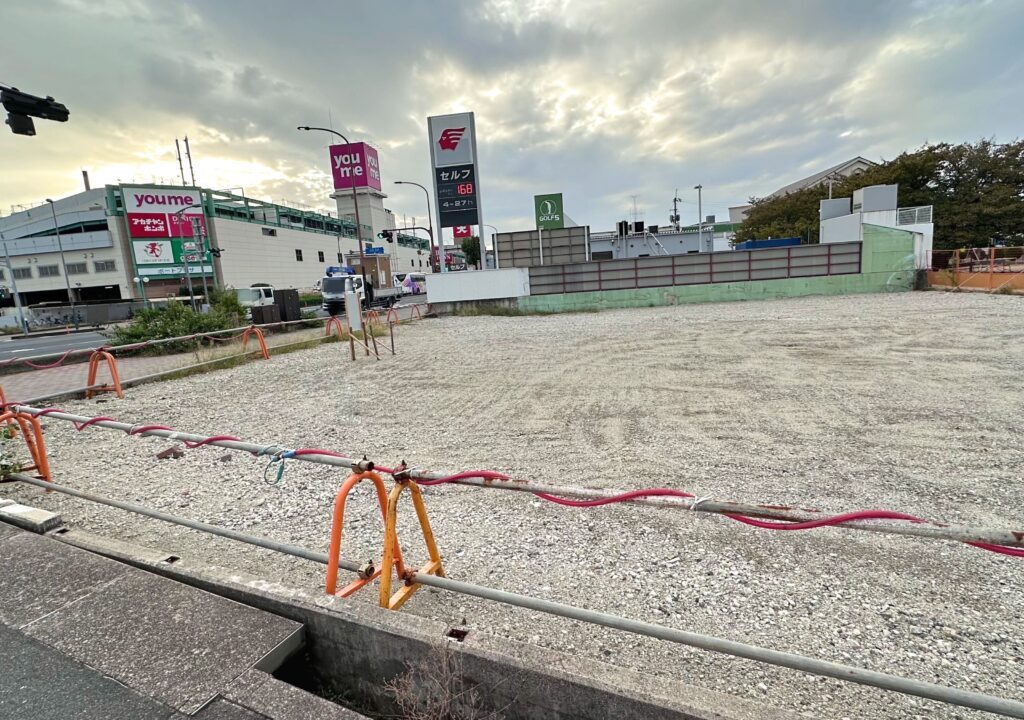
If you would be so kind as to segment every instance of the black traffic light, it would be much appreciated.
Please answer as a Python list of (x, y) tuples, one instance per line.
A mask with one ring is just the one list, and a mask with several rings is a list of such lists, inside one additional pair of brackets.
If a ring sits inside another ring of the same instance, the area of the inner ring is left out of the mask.
[(390, 243), (394, 242), (394, 231), (385, 229), (378, 233), (377, 237)]
[(214, 257), (221, 257), (223, 250), (220, 248), (213, 248), (209, 248), (209, 253)]
[(15, 88), (0, 88), (0, 102), (9, 114), (6, 122), (10, 127), (13, 133), (24, 135), (35, 135), (34, 125), (32, 117), (60, 122), (66, 122), (69, 117), (69, 112), (65, 105), (57, 102), (51, 97), (42, 98), (25, 93)]

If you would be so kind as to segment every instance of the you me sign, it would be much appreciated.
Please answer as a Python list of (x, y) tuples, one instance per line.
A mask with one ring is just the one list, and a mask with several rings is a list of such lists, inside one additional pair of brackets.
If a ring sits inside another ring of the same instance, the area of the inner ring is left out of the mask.
[(378, 190), (382, 188), (377, 150), (364, 142), (335, 145), (330, 146), (331, 166), (335, 189), (346, 189), (368, 187)]

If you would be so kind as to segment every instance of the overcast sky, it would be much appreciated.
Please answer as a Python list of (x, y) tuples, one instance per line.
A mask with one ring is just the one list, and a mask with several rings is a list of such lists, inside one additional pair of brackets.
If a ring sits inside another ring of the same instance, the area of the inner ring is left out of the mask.
[(887, 158), (928, 141), (1008, 140), (1020, 134), (1024, 105), (1024, 1), (774, 0), (494, 0), (456, 1), (226, 0), (4, 0), (0, 5), (0, 81), (35, 94), (52, 94), (72, 111), (68, 124), (36, 121), (37, 137), (22, 137), (0, 128), (0, 210), (81, 190), (80, 168), (88, 168), (93, 184), (178, 179), (173, 138), (190, 136), (198, 184), (214, 188), (243, 187), (251, 197), (333, 209), (325, 135), (297, 132), (297, 124), (328, 125), (378, 147), (387, 205), (401, 218), (426, 215), (422, 191), (391, 184), (400, 179), (431, 183), (425, 117), (468, 109), (477, 113), (484, 221), (506, 231), (532, 227), (532, 195), (563, 191), (568, 215), (601, 231), (632, 215), (633, 196), (644, 219), (665, 224), (675, 188), (679, 188), (684, 220), (697, 221), (695, 184), (704, 184), (705, 213), (726, 217), (728, 208), (851, 157)]

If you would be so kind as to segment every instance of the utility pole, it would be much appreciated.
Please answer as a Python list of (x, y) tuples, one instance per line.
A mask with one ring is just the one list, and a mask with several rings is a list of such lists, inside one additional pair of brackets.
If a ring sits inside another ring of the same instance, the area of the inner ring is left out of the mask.
[(184, 173), (183, 165), (179, 140), (175, 137), (175, 141), (177, 156), (179, 163), (180, 174), (183, 186), (187, 186), (187, 185)]
[(6, 240), (0, 232), (0, 242), (2, 242), (7, 269), (11, 279), (11, 284), (19, 326), (24, 334), (28, 334), (28, 326), (24, 316), (23, 310), (17, 287), (16, 279), (14, 275), (14, 271)]
[(186, 153), (190, 170), (190, 174), (192, 186), (195, 187), (195, 182), (194, 173), (190, 150), (189, 141), (186, 135), (184, 141)]
[(680, 229), (680, 218), (678, 208), (678, 203), (681, 200), (678, 196), (678, 189), (677, 187), (672, 201), (673, 207), (672, 215), (670, 219), (674, 230), (678, 232)]
[(79, 327), (79, 321), (73, 293), (67, 273), (67, 268), (63, 249), (61, 236), (59, 230), (54, 201), (48, 198), (45, 201), (50, 204), (52, 216), (54, 221), (55, 230), (62, 268), (64, 277), (72, 316), (76, 331)]

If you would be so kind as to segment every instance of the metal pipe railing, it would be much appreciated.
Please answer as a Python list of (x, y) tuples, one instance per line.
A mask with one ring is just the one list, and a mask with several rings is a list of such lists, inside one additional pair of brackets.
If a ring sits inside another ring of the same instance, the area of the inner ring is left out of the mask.
[[(407, 581), (587, 623), (800, 671), (988, 712), (1007, 717), (1024, 718), (1024, 702), (959, 689), (761, 647), (717, 637), (686, 631), (581, 608), (565, 604), (423, 573), (411, 572)], [(329, 556), (300, 547), (262, 538), (146, 508), (136, 504), (111, 499), (40, 480), (20, 473), (9, 476), (14, 480), (164, 521), (327, 565)], [(342, 560), (338, 566), (353, 572), (360, 571), (357, 563)]]
[[(870, 532), (962, 542), (977, 542), (1024, 549), (1024, 530), (1010, 530), (948, 525), (932, 522), (897, 522), (852, 520), (836, 523), (834, 527)], [(824, 512), (803, 508), (721, 501), (708, 498), (637, 498), (624, 501), (631, 504), (717, 514), (734, 514), (757, 518), (789, 522), (803, 522), (817, 520), (825, 516)], [(607, 499), (619, 494), (615, 491), (545, 484), (518, 479), (503, 480), (480, 477), (453, 479), (454, 484), (498, 490), (508, 490), (536, 494), (541, 493), (583, 499)], [(205, 444), (261, 455), (278, 455), (301, 461), (357, 470), (367, 469), (366, 461), (324, 451), (296, 456), (288, 455), (295, 450), (273, 445), (262, 445), (238, 440), (216, 440)], [(55, 411), (46, 413), (46, 417), (80, 424), (88, 422), (90, 426), (128, 432), (145, 425), (134, 425), (114, 420), (97, 420), (93, 417)], [(208, 436), (171, 430), (152, 429), (138, 434), (191, 442), (207, 441)], [(442, 480), (450, 476), (439, 473), (412, 469), (406, 471), (413, 480)], [(37, 415), (44, 410), (25, 404), (11, 402), (9, 406), (32, 415)]]

